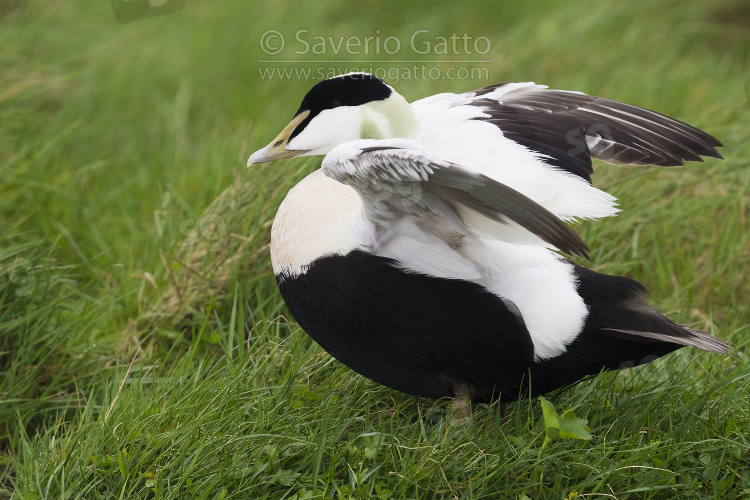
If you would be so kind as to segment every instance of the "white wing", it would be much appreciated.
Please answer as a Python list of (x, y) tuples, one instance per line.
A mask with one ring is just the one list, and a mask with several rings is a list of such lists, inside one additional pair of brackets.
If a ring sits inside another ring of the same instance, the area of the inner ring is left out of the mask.
[(467, 234), (461, 228), (469, 225), (461, 218), (470, 211), (498, 224), (494, 236), (502, 240), (504, 235), (503, 227), (520, 226), (550, 245), (566, 253), (586, 255), (588, 249), (578, 235), (556, 216), (529, 198), (507, 186), (471, 169), (447, 161), (412, 140), (389, 139), (352, 141), (338, 146), (325, 157), (322, 167), (326, 175), (357, 190), (362, 198), (366, 214), (377, 230), (387, 231), (405, 217), (417, 217), (422, 228), (432, 225), (432, 233), (448, 239), (457, 231), (461, 237)]
[(676, 120), (642, 108), (574, 92), (548, 90), (543, 86), (530, 83), (499, 84), (464, 94), (439, 94), (414, 102), (412, 106), (422, 126), (421, 143), (448, 160), (473, 169), (522, 193), (566, 221), (577, 218), (592, 219), (614, 215), (618, 212), (614, 197), (593, 187), (590, 182), (591, 157), (618, 164), (640, 164), (677, 165), (683, 160), (698, 161), (701, 155), (720, 157), (715, 147), (722, 145), (709, 135)]

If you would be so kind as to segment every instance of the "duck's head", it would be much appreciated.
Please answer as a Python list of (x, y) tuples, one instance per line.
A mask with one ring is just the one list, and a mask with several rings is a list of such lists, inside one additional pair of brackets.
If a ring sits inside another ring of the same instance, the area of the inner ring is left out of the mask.
[(293, 119), (269, 145), (251, 155), (247, 164), (259, 163), (281, 158), (289, 158), (297, 156), (326, 154), (339, 144), (358, 139), (414, 138), (418, 130), (418, 123), (415, 115), (407, 101), (391, 87), (375, 76), (365, 73), (348, 73), (319, 82), (307, 93)]

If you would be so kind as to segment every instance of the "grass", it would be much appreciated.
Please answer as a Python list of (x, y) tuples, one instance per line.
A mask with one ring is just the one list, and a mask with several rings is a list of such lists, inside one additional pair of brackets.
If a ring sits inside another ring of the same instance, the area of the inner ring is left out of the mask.
[[(663, 0), (607, 7), (593, 2), (422, 5), (393, 2), (369, 7), (331, 1), (299, 5), (189, 2), (181, 12), (122, 25), (115, 23), (109, 3), (0, 1), (0, 331), (0, 498), (532, 498), (750, 498), (750, 359), (747, 354), (750, 317), (750, 236), (748, 232), (750, 155), (747, 95), (750, 11), (740, 0), (714, 3)], [(317, 165), (315, 158), (243, 169), (246, 156), (272, 139), (292, 115), (311, 81), (262, 79), (258, 67), (282, 67), (259, 59), (304, 58), (310, 68), (352, 67), (352, 63), (313, 63), (313, 59), (345, 59), (345, 55), (295, 55), (294, 33), (303, 28), (309, 36), (394, 36), (402, 42), (401, 53), (352, 56), (382, 68), (404, 67), (388, 59), (436, 57), (411, 53), (407, 40), (417, 30), (489, 38), (488, 63), (461, 63), (468, 55), (446, 55), (456, 63), (425, 63), (430, 67), (485, 67), (486, 73), (457, 80), (403, 79), (396, 86), (409, 100), (442, 91), (464, 91), (500, 81), (535, 81), (642, 105), (702, 127), (725, 143), (724, 159), (674, 169), (597, 167), (595, 184), (621, 198), (622, 214), (615, 219), (579, 225), (598, 271), (635, 277), (652, 291), (655, 305), (674, 319), (707, 330), (737, 344), (737, 356), (717, 356), (686, 349), (637, 370), (604, 374), (548, 397), (560, 412), (570, 409), (589, 422), (591, 441), (557, 439), (546, 445), (540, 400), (517, 402), (501, 417), (497, 406), (478, 409), (474, 427), (458, 433), (437, 418), (449, 405), (402, 395), (353, 374), (310, 341), (289, 316), (276, 289), (267, 254), (269, 224), (286, 190)], [(260, 36), (271, 28), (288, 37), (285, 51), (274, 57), (261, 51)]]

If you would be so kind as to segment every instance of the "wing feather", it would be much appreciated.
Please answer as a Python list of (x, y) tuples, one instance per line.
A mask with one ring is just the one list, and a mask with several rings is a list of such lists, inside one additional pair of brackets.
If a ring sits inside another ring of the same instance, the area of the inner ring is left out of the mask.
[(474, 118), (495, 124), (509, 138), (548, 157), (549, 162), (589, 181), (592, 170), (591, 158), (596, 158), (611, 164), (673, 166), (682, 165), (686, 161), (703, 161), (702, 157), (722, 158), (716, 148), (723, 145), (712, 136), (696, 128), (662, 114), (632, 105), (575, 92), (548, 89), (543, 86), (530, 84), (500, 84), (465, 94), (470, 99), (468, 104), (480, 108), (485, 116)]
[(588, 248), (578, 235), (567, 224), (533, 200), (513, 189), (480, 173), (445, 160), (412, 141), (400, 140), (362, 140), (347, 143), (336, 148), (327, 155), (322, 166), (326, 175), (355, 188), (369, 205), (379, 207), (371, 209), (379, 214), (392, 214), (416, 206), (422, 211), (428, 210), (432, 213), (440, 213), (439, 203), (460, 204), (502, 224), (513, 221), (551, 245), (566, 253), (587, 256)]

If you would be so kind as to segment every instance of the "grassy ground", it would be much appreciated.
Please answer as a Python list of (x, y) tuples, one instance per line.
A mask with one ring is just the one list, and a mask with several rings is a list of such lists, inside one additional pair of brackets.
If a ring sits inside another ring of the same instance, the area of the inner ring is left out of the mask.
[[(423, 5), (396, 2), (367, 6), (345, 2), (306, 3), (189, 2), (181, 12), (119, 25), (108, 3), (0, 0), (0, 498), (598, 498), (750, 498), (749, 298), (750, 106), (747, 101), (750, 10), (744, 1), (704, 2), (655, 1), (609, 6), (592, 2)], [(686, 349), (639, 369), (600, 376), (548, 397), (558, 409), (588, 419), (592, 440), (557, 439), (545, 446), (545, 426), (539, 399), (512, 404), (502, 419), (496, 406), (478, 409), (474, 427), (457, 433), (434, 419), (448, 404), (404, 396), (351, 373), (313, 344), (288, 315), (274, 283), (266, 248), (270, 220), (287, 189), (317, 165), (313, 159), (242, 168), (249, 153), (266, 144), (288, 121), (311, 82), (300, 78), (264, 80), (258, 68), (351, 68), (355, 64), (318, 62), (353, 58), (385, 69), (405, 67), (393, 59), (455, 59), (454, 63), (428, 62), (427, 68), (486, 68), (459, 80), (400, 78), (397, 87), (409, 100), (445, 90), (464, 91), (500, 81), (533, 81), (639, 104), (698, 125), (723, 141), (725, 159), (673, 169), (597, 167), (596, 184), (621, 198), (623, 213), (615, 219), (581, 225), (596, 270), (635, 277), (652, 291), (656, 305), (674, 319), (708, 330), (737, 344), (738, 355), (723, 357)], [(306, 53), (298, 33), (311, 44), (314, 36), (396, 36), (401, 52), (362, 55)], [(487, 55), (414, 53), (408, 41), (416, 30), (489, 38)], [(280, 55), (264, 53), (260, 38), (269, 29), (278, 30), (288, 41)], [(278, 62), (305, 58), (304, 65)]]

